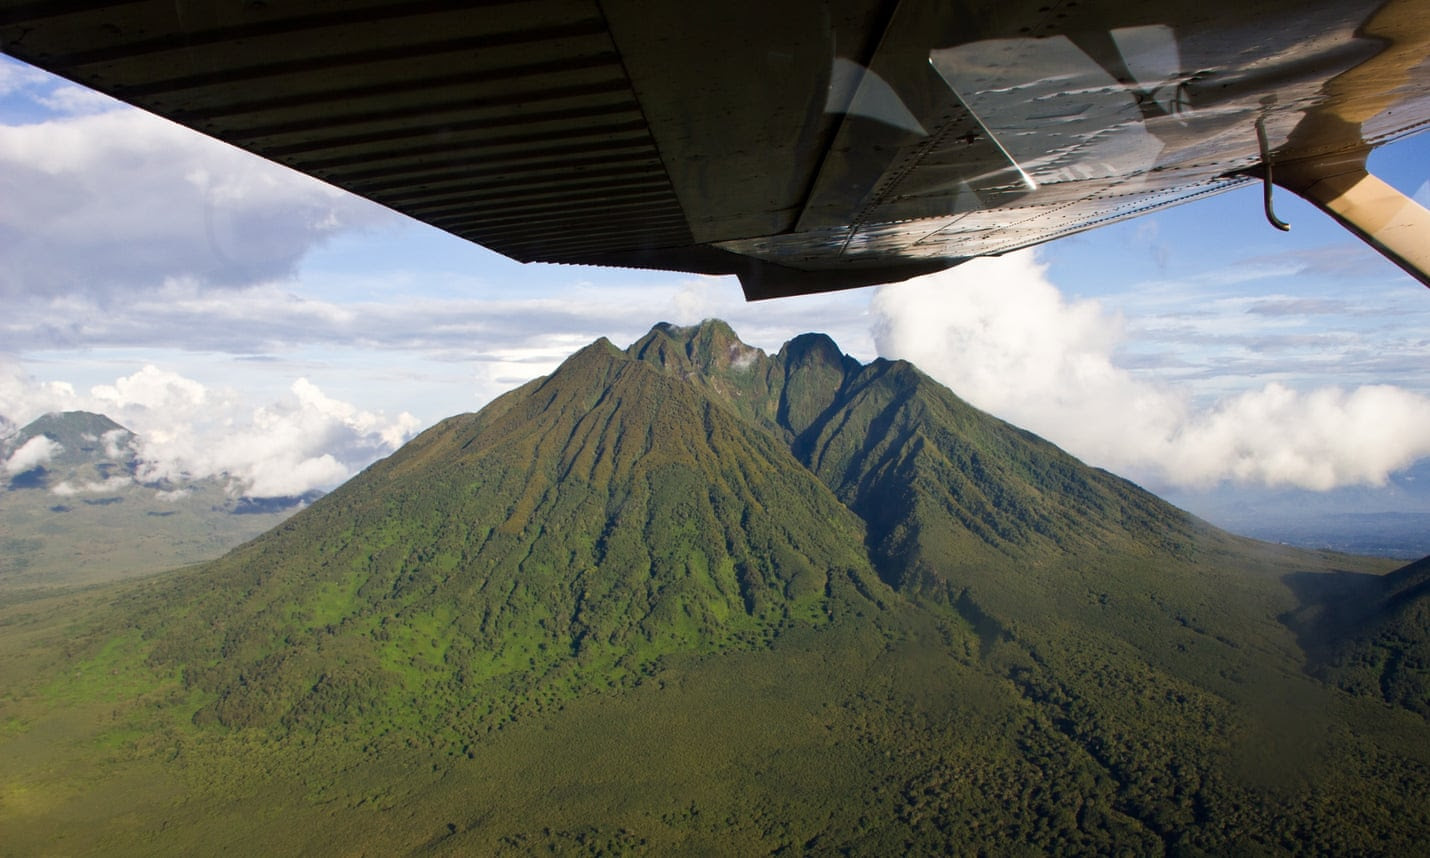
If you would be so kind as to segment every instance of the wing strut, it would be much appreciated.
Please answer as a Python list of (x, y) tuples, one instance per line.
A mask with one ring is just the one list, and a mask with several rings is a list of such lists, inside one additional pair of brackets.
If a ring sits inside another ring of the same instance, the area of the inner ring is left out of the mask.
[[(1325, 212), (1424, 285), (1430, 288), (1430, 210), (1365, 170), (1368, 149), (1278, 164), (1274, 182), (1302, 197)], [(1268, 162), (1265, 178), (1271, 179)]]

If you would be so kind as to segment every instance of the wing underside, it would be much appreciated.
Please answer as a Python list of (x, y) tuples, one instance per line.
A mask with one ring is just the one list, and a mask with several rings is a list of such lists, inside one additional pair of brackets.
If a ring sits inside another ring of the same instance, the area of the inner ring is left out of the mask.
[(1266, 163), (1309, 164), (1350, 157), (1430, 123), (1430, 28), (1415, 0), (1314, 2), (1068, 2), (949, 3), (937, 0), (650, 4), (627, 0), (209, 3), (139, 0), (132, 2), (0, 2), (0, 47), (9, 54), (321, 179), (521, 261), (650, 267), (740, 276), (748, 297), (762, 298), (890, 281), (1009, 251), (1254, 181)]

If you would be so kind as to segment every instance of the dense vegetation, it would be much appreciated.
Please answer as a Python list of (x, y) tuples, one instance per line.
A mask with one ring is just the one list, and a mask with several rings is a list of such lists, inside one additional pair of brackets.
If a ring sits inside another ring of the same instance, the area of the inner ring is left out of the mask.
[(1354, 694), (1382, 697), (1389, 704), (1401, 706), (1430, 719), (1430, 557), (1383, 577), (1345, 574), (1330, 577), (1298, 575), (1293, 584), (1302, 591), (1303, 607), (1288, 617), (1288, 621), (1300, 634), (1302, 645), (1309, 655), (1312, 673)]
[(857, 364), (822, 336), (801, 336), (772, 357), (743, 345), (721, 322), (685, 329), (661, 326), (623, 352), (603, 340), (477, 414), (448, 419), (293, 519), (214, 564), (127, 587), (0, 603), (0, 822), (15, 853), (196, 852), (221, 842), (252, 852), (498, 854), (1019, 853), (1411, 853), (1430, 831), (1424, 563), (1393, 573), (1376, 561), (1282, 549), (1231, 537), (970, 407), (905, 363)]

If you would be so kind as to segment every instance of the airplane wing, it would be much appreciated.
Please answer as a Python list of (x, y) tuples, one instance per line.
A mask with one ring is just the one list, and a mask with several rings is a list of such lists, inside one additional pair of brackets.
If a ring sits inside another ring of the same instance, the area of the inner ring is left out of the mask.
[(656, 268), (739, 276), (748, 298), (756, 299), (888, 282), (1025, 247), (1259, 180), (1278, 183), (1314, 201), (1430, 286), (1430, 213), (1364, 173), (1369, 149), (1430, 124), (1430, 18), (1423, 0), (762, 0), (650, 3), (637, 0), (535, 0), (465, 3), (419, 0), (303, 0), (232, 2), (181, 0), (0, 0), (0, 50), (520, 260)]

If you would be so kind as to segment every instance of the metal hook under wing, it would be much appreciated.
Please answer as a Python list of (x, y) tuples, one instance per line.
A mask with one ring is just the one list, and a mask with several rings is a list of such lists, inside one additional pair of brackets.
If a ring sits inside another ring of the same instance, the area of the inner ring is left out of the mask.
[(1265, 215), (1272, 226), (1282, 231), (1290, 231), (1290, 224), (1279, 219), (1273, 209), (1273, 171), (1266, 134), (1264, 127), (1264, 118), (1257, 118), (1256, 129), (1260, 153), (1263, 184), (1263, 199)]
[(1368, 149), (1354, 151), (1278, 165), (1275, 182), (1317, 206), (1423, 284), (1430, 287), (1430, 211), (1400, 191), (1367, 172), (1365, 165)]

